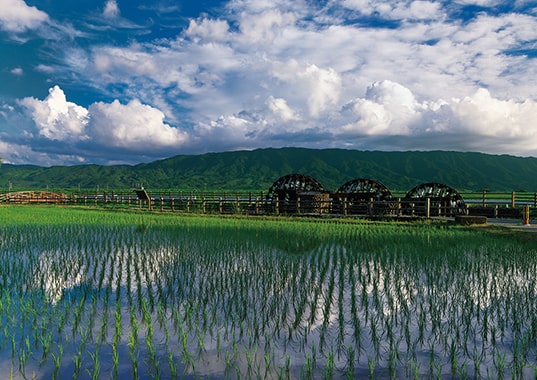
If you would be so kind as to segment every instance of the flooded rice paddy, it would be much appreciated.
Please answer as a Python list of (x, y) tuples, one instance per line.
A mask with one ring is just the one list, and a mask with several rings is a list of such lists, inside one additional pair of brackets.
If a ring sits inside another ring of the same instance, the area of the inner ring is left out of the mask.
[(107, 222), (100, 224), (95, 214), (89, 222), (40, 222), (14, 223), (4, 219), (0, 231), (0, 372), (16, 378), (113, 378), (259, 378), (263, 379), (298, 378), (532, 378), (537, 372), (537, 247), (532, 242), (444, 225), (313, 221), (166, 217), (121, 216), (120, 224), (107, 214)]

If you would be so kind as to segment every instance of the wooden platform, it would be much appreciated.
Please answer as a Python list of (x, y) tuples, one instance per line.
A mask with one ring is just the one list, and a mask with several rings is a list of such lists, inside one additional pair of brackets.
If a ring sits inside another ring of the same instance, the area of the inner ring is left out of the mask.
[(62, 203), (68, 201), (70, 197), (66, 194), (62, 193), (46, 191), (23, 191), (19, 192), (13, 192), (0, 195), (0, 200), (5, 202), (18, 203)]

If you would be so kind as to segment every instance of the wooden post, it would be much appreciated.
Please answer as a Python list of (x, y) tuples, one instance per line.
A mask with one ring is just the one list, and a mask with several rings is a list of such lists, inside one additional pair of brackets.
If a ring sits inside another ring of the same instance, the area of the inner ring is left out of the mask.
[(174, 209), (174, 197), (170, 191), (169, 195), (170, 199), (170, 204), (171, 210), (172, 212), (176, 211)]
[(300, 214), (301, 203), (300, 196), (297, 196), (297, 214)]
[(483, 190), (483, 196), (482, 201), (483, 207), (486, 207), (487, 201), (486, 202), (487, 195), (487, 191), (485, 190)]
[(515, 208), (515, 194), (514, 190), (511, 194), (511, 207), (514, 208)]
[(425, 211), (425, 215), (428, 220), (430, 217), (430, 213), (431, 201), (429, 197), (427, 197), (426, 200)]
[(523, 211), (523, 224), (525, 225), (529, 225), (530, 223), (530, 207), (529, 205), (525, 205)]
[(279, 203), (279, 198), (277, 195), (276, 200), (275, 209), (276, 215), (279, 215), (279, 208), (280, 210)]

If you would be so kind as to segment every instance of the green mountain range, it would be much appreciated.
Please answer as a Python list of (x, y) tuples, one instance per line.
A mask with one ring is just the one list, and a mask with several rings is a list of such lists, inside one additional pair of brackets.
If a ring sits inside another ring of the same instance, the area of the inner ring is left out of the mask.
[(343, 183), (356, 178), (369, 178), (381, 182), (392, 190), (405, 191), (426, 182), (440, 182), (462, 191), (537, 191), (537, 158), (525, 158), (507, 155), (492, 155), (480, 153), (441, 151), (422, 152), (418, 151), (398, 152), (366, 151), (335, 149), (271, 148), (248, 151), (240, 151), (194, 155), (180, 155), (149, 163), (110, 166), (90, 165), (44, 167), (37, 166), (3, 164), (0, 168), (0, 188), (4, 191), (8, 188), (16, 189), (27, 188), (38, 189), (55, 188), (116, 190), (142, 186), (149, 189), (212, 190), (234, 190), (265, 191), (281, 176), (293, 173), (305, 174), (315, 178), (329, 190), (337, 190)]

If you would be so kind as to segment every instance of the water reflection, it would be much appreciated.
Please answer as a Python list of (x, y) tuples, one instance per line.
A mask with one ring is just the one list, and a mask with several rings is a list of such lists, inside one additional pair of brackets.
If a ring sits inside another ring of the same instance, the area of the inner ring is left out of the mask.
[(377, 377), (522, 377), (535, 367), (537, 332), (537, 288), (535, 255), (511, 244), (482, 241), (474, 247), (447, 244), (427, 234), (425, 246), (430, 252), (416, 252), (378, 238), (378, 245), (315, 240), (290, 254), (288, 243), (275, 244), (273, 236), (225, 231), (149, 229), (142, 234), (132, 228), (87, 229), (55, 232), (64, 239), (53, 250), (45, 235), (36, 235), (26, 243), (20, 239), (4, 239), (2, 282), (0, 342), (15, 342), (1, 345), (0, 364), (15, 360), (20, 368), (14, 376), (26, 377), (35, 371), (65, 377), (83, 376), (93, 369), (98, 359), (102, 370), (115, 376), (144, 378), (184, 376), (238, 377), (307, 377), (312, 374), (364, 377), (373, 374)]

